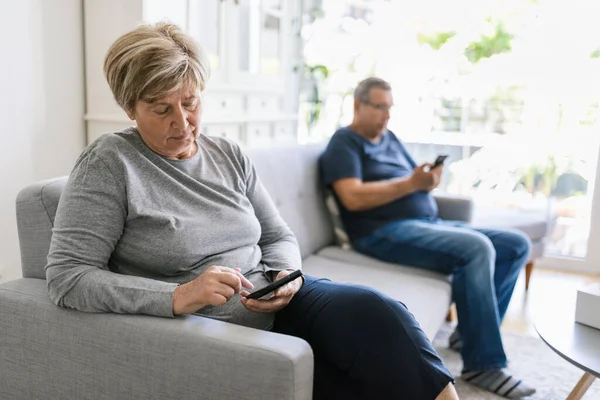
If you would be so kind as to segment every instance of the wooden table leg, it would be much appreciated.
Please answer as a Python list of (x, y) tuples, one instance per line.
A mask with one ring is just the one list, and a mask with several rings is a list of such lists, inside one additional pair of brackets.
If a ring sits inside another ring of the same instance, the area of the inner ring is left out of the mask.
[(568, 396), (567, 400), (580, 400), (592, 384), (595, 379), (594, 376), (586, 372), (579, 381), (575, 387)]

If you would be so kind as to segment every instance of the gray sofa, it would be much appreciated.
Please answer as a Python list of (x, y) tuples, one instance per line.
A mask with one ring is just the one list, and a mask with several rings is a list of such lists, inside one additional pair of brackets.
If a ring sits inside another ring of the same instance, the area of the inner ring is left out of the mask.
[[(38, 183), (24, 189), (17, 198), (17, 214), (22, 263), (23, 278), (0, 284), (0, 399), (233, 399), (310, 399), (312, 392), (313, 357), (311, 347), (301, 339), (242, 327), (196, 316), (189, 316), (170, 319), (145, 316), (85, 313), (56, 307), (47, 298), (44, 267), (51, 237), (51, 231), (58, 200), (66, 182), (65, 177)], [(304, 261), (303, 268), (306, 274), (330, 278), (337, 281), (369, 285), (407, 304), (429, 337), (433, 336), (445, 319), (451, 299), (448, 279), (444, 276), (380, 262), (334, 246), (332, 230), (318, 182), (317, 163), (320, 146), (297, 146), (292, 148), (258, 150), (250, 153), (261, 178), (283, 216), (297, 236)], [(437, 197), (443, 218), (470, 220), (472, 205), (468, 199)]]

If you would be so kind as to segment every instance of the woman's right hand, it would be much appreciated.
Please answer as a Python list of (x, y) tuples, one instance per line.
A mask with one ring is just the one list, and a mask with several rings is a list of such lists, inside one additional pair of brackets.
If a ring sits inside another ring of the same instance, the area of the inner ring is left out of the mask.
[(173, 315), (189, 314), (209, 305), (216, 306), (223, 305), (244, 288), (251, 289), (255, 286), (248, 279), (244, 277), (239, 268), (234, 269), (221, 266), (211, 266), (203, 273), (195, 279), (176, 288), (173, 295)]

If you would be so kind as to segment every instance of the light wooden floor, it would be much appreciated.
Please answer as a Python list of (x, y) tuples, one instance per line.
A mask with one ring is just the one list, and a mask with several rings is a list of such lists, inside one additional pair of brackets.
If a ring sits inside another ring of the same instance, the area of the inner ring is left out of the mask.
[[(521, 275), (517, 284), (502, 327), (503, 332), (522, 333), (537, 336), (534, 326), (535, 317), (539, 315), (541, 318), (545, 314), (551, 314), (556, 311), (556, 307), (574, 307), (577, 289), (591, 282), (600, 281), (600, 277), (596, 276), (573, 273), (558, 272), (553, 270), (546, 270), (538, 268), (534, 268), (530, 283), (530, 289), (525, 293), (524, 286), (524, 274)], [(558, 293), (566, 297), (566, 302), (553, 301)]]

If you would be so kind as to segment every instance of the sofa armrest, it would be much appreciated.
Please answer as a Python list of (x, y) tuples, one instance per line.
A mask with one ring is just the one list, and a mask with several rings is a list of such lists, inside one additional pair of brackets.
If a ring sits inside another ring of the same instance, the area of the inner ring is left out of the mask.
[(0, 385), (3, 397), (18, 399), (43, 398), (112, 399), (120, 398), (135, 399), (308, 399), (312, 398), (313, 354), (308, 343), (298, 338), (257, 330), (196, 316), (190, 316), (171, 319), (137, 315), (93, 314), (58, 308), (48, 300), (45, 280), (35, 279), (20, 279), (0, 284)]
[(434, 191), (433, 195), (437, 203), (439, 211), (439, 216), (441, 219), (458, 221), (471, 222), (473, 215), (473, 202), (470, 197), (453, 195), (439, 191)]

